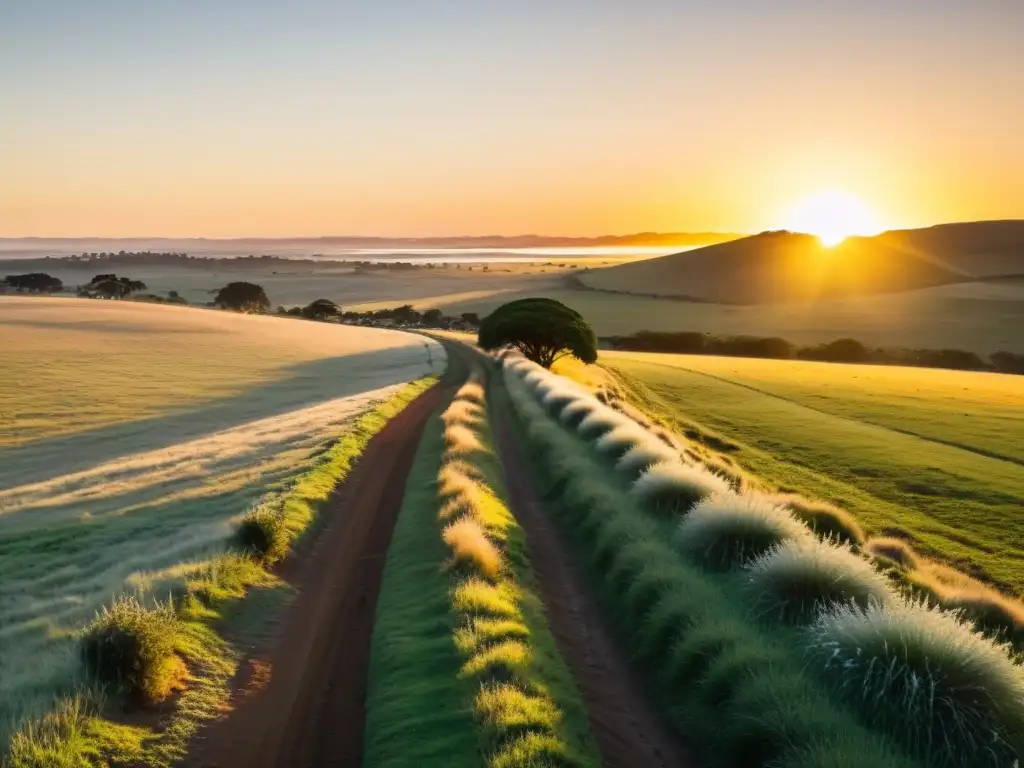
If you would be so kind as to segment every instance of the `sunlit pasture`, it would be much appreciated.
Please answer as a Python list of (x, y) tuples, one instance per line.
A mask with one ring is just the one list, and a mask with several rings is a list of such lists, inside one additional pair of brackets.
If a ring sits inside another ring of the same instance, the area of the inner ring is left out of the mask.
[(347, 424), (406, 382), (443, 366), (443, 351), (409, 334), (182, 308), (95, 301), (0, 298), (0, 538), (0, 733), (22, 712), (38, 708), (77, 681), (74, 633), (103, 604), (122, 591), (160, 599), (224, 545), (234, 522), (259, 498), (302, 470), (328, 441), (343, 433)]
[(1024, 495), (1024, 376), (926, 369), (695, 356), (604, 352), (601, 361), (640, 386), (650, 405), (676, 422), (680, 429), (697, 428), (723, 437), (735, 459), (765, 480), (846, 506), (873, 532), (911, 537), (920, 548), (1015, 593), (1024, 595), (1024, 545), (1020, 517)]

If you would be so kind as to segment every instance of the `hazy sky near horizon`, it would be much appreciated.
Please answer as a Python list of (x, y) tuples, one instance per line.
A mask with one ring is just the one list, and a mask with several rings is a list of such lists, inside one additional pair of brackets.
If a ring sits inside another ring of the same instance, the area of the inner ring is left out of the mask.
[(1024, 0), (720, 0), (710, 3), (687, 0), (290, 0), (0, 0), (0, 236), (288, 236), (334, 234), (597, 234), (642, 231), (753, 231), (784, 226), (787, 212), (799, 199), (823, 189), (841, 188), (866, 200), (888, 227), (1024, 215)]

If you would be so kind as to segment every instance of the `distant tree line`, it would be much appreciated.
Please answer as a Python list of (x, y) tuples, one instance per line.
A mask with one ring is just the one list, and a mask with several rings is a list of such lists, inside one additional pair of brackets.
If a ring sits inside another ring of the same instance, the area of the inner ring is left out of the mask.
[(339, 305), (327, 299), (319, 299), (303, 307), (286, 308), (282, 306), (277, 307), (277, 315), (329, 322), (339, 322), (369, 326), (410, 327), (470, 331), (479, 328), (481, 320), (477, 313), (466, 312), (456, 316), (447, 316), (440, 309), (434, 308), (420, 311), (407, 304), (397, 307), (364, 312), (350, 311), (343, 311)]
[(773, 359), (794, 359), (829, 362), (879, 364), (1024, 374), (1024, 355), (1005, 351), (996, 352), (985, 359), (973, 352), (957, 349), (939, 349), (896, 347), (869, 347), (852, 338), (844, 338), (818, 345), (800, 346), (780, 337), (738, 336), (718, 336), (695, 332), (665, 332), (642, 331), (628, 336), (613, 336), (603, 339), (611, 348), (620, 350), (686, 354), (731, 356)]

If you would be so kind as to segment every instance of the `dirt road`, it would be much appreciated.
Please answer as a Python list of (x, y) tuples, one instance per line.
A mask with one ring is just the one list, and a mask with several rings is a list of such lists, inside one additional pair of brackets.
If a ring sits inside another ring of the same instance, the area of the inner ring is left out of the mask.
[(533, 477), (506, 410), (492, 407), (491, 416), (504, 469), (512, 511), (525, 532), (532, 563), (549, 623), (562, 656), (570, 666), (587, 710), (591, 731), (601, 753), (604, 766), (616, 768), (692, 768), (695, 763), (676, 734), (670, 729), (650, 702), (643, 686), (629, 666), (627, 657), (618, 646), (593, 597), (571, 561), (559, 531), (540, 506)]
[(255, 696), (236, 696), (229, 715), (203, 731), (193, 742), (186, 765), (198, 768), (295, 768), (333, 766), (361, 766), (365, 723), (366, 679), (375, 611), (387, 550), (403, 497), (405, 484), (426, 421), (456, 384), (449, 379), (423, 394), (382, 429), (370, 442), (361, 460), (326, 511), (328, 522), (310, 553), (290, 565), (289, 580), (298, 587), (299, 595), (282, 618), (280, 639), (253, 665), (268, 682)]

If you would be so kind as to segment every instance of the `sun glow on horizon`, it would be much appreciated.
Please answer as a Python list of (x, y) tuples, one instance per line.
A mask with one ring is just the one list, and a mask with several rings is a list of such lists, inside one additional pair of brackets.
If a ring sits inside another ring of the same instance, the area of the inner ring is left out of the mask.
[(877, 235), (882, 229), (877, 214), (858, 197), (839, 190), (827, 190), (804, 199), (795, 205), (789, 216), (787, 228), (792, 231), (816, 235), (825, 246), (830, 247), (836, 246), (851, 236)]

